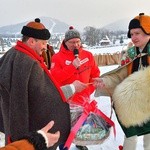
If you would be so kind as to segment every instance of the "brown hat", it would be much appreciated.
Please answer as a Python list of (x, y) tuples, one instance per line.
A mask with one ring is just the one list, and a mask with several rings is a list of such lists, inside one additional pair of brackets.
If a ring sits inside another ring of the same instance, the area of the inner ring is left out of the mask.
[(45, 27), (41, 22), (40, 24), (40, 20), (41, 19), (37, 18), (36, 18), (34, 23), (34, 21), (30, 22), (25, 26), (23, 26), (21, 33), (25, 36), (32, 37), (37, 39), (48, 40), (50, 38), (50, 34), (49, 30), (45, 28)]
[(146, 15), (143, 14), (145, 13), (140, 13), (140, 14), (130, 21), (128, 29), (129, 29), (128, 34), (128, 38), (131, 38), (130, 31), (131, 29), (140, 28), (144, 31), (145, 34), (150, 35), (150, 16)]
[(69, 40), (74, 38), (78, 38), (81, 39), (80, 34), (77, 30), (72, 27), (74, 26), (70, 26), (69, 29), (65, 34), (65, 40), (64, 38), (65, 42)]

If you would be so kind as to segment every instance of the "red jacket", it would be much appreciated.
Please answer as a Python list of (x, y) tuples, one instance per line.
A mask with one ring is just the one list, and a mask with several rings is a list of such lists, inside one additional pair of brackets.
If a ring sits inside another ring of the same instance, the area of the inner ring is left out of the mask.
[[(64, 46), (64, 42), (61, 46), (60, 51), (57, 53), (53, 55), (52, 60), (51, 72), (55, 79), (59, 82), (60, 86), (67, 84), (69, 84), (76, 80), (86, 83), (92, 82), (92, 78), (98, 77), (100, 76), (100, 72), (98, 67), (95, 62), (94, 58), (91, 52), (84, 50), (81, 47), (79, 50), (79, 57), (82, 63), (78, 70), (72, 65), (72, 61), (76, 58), (75, 57), (72, 50), (67, 50)], [(87, 89), (86, 90), (89, 95), (94, 91), (94, 87), (92, 85)]]

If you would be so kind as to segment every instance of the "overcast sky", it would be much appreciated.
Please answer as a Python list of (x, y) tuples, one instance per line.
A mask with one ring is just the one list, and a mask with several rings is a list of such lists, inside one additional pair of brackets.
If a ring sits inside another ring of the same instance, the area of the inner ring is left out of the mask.
[(13, 24), (19, 23), (33, 19), (37, 17), (42, 17), (42, 16), (55, 18), (70, 25), (72, 25), (79, 29), (83, 28), (86, 26), (100, 27), (104, 25), (106, 25), (115, 21), (119, 19), (129, 18), (129, 20), (136, 16), (137, 15), (141, 12), (146, 12), (144, 13), (150, 15), (150, 0), (0, 0), (0, 26), (8, 25)]

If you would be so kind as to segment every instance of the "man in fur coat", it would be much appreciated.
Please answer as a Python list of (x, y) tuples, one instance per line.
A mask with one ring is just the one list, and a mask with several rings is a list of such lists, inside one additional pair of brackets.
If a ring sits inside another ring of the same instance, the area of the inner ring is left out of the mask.
[(55, 124), (53, 128), (49, 131), (52, 133), (55, 133), (60, 130), (60, 137), (57, 143), (53, 146), (48, 149), (55, 150), (57, 146), (65, 142), (69, 134), (70, 130), (70, 112), (68, 104), (66, 103), (66, 99), (60, 88), (57, 83), (51, 75), (49, 71), (43, 61), (41, 56), (43, 51), (47, 49), (47, 41), (50, 37), (50, 33), (40, 21), (37, 17), (34, 22), (30, 22), (25, 26), (23, 27), (21, 32), (23, 35), (22, 41), (18, 41), (15, 47), (13, 47), (9, 50), (4, 55), (0, 60), (0, 122), (0, 129), (4, 129), (6, 139), (6, 143), (13, 141), (15, 141), (31, 131), (35, 131), (40, 129), (51, 120), (54, 120)]
[(118, 120), (126, 136), (124, 141), (123, 150), (136, 150), (137, 136), (144, 135), (143, 142), (144, 150), (150, 150), (150, 87), (149, 89), (150, 81), (150, 66), (149, 68), (150, 62), (150, 16), (144, 15), (144, 13), (140, 13), (140, 14), (130, 21), (129, 26), (128, 36), (133, 42), (134, 46), (128, 49), (126, 55), (125, 53), (127, 62), (125, 65), (118, 68), (103, 75), (99, 79), (95, 79), (94, 85), (98, 87), (95, 96), (106, 95), (112, 95), (113, 102), (114, 104), (114, 108), (118, 118)]

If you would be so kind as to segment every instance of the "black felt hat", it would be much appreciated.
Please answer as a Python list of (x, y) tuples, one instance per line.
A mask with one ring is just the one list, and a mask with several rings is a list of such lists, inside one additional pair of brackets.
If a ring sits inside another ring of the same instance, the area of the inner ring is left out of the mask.
[(51, 35), (48, 29), (46, 29), (44, 25), (41, 23), (40, 24), (40, 19), (38, 18), (36, 18), (35, 21), (30, 22), (25, 26), (23, 26), (21, 33), (25, 36), (32, 37), (38, 39), (47, 40), (49, 39)]

